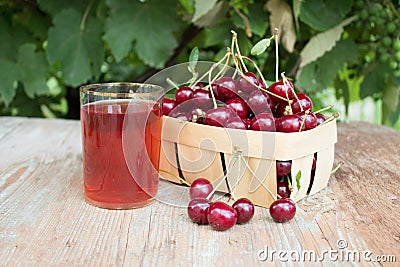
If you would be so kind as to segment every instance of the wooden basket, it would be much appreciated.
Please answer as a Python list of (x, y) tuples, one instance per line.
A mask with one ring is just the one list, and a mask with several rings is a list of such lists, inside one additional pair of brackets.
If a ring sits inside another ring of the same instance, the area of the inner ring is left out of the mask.
[[(197, 178), (204, 177), (211, 181), (218, 191), (231, 193), (234, 199), (247, 196), (255, 205), (267, 207), (275, 200), (277, 191), (276, 160), (292, 160), (292, 180), (293, 190), (290, 197), (296, 202), (307, 196), (307, 190), (311, 195), (326, 187), (331, 173), (334, 159), (334, 145), (337, 141), (336, 119), (307, 131), (296, 133), (267, 132), (222, 128), (182, 121), (164, 115), (163, 122), (162, 141), (160, 161), (160, 174), (161, 178), (177, 183), (181, 183), (178, 176), (190, 183)], [(314, 153), (318, 153), (314, 179), (310, 186), (312, 164)], [(301, 178), (296, 179), (296, 175)]]

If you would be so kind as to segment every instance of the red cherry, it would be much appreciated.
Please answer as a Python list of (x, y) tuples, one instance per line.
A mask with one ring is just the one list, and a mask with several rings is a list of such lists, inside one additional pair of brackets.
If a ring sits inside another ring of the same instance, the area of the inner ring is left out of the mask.
[[(298, 93), (297, 96), (298, 100), (294, 97), (292, 98), (293, 102), (291, 105), (293, 114), (299, 113), (299, 112), (308, 110), (312, 111), (313, 105), (313, 103), (310, 97), (307, 95), (303, 93)], [(302, 109), (300, 108), (302, 107)], [(301, 104), (301, 107), (300, 106)]]
[(200, 108), (207, 110), (211, 108), (213, 105), (213, 103), (210, 92), (204, 89), (197, 89), (193, 91), (193, 95), (191, 100), (194, 106)]
[(194, 84), (192, 89), (194, 90), (201, 89), (204, 87), (202, 83), (199, 82), (197, 83), (195, 85)]
[(245, 101), (238, 97), (234, 97), (229, 99), (225, 102), (228, 108), (229, 108), (234, 112), (241, 118), (246, 118), (248, 114), (248, 108), (246, 103), (245, 102)]
[(259, 86), (265, 90), (267, 90), (267, 86), (266, 85), (262, 80), (263, 79), (259, 79)]
[(190, 187), (189, 191), (190, 197), (191, 199), (204, 198), (204, 199), (208, 197), (209, 197), (210, 201), (212, 199), (213, 195), (209, 195), (211, 194), (213, 190), (213, 186), (210, 182), (210, 181), (204, 178), (197, 178), (197, 179), (193, 181)]
[(179, 120), (187, 121), (191, 121), (191, 116), (186, 112), (182, 110), (176, 109), (175, 109), (170, 112), (169, 116), (175, 118)]
[(175, 100), (170, 98), (164, 98), (162, 107), (162, 111), (163, 115), (168, 116), (172, 110), (176, 107), (177, 104)]
[(264, 93), (259, 90), (255, 90), (249, 95), (247, 100), (247, 104), (249, 108), (252, 113), (256, 114), (268, 111), (272, 111), (274, 108), (274, 104), (270, 97), (265, 93)]
[(266, 113), (261, 113), (255, 116), (252, 120), (251, 126), (250, 129), (252, 130), (259, 131), (263, 131), (274, 132), (275, 130), (275, 120), (272, 114), (270, 113), (264, 112)]
[[(239, 78), (237, 84), (240, 90), (245, 93), (251, 93), (252, 91), (257, 89), (257, 87), (255, 85), (259, 86), (259, 81), (255, 74), (251, 72), (245, 72), (242, 77), (241, 75)], [(252, 82), (250, 82), (246, 80), (250, 80)], [(243, 76), (244, 76), (246, 77), (244, 78)], [(254, 83), (254, 86), (253, 84), (251, 83)]]
[(189, 115), (190, 117), (192, 122), (200, 123), (203, 124), (204, 122), (205, 116), (205, 112), (200, 108), (193, 107), (191, 111), (190, 110)]
[(205, 118), (205, 123), (208, 125), (220, 127), (225, 127), (232, 114), (230, 109), (226, 107), (216, 107), (218, 108), (208, 110), (206, 113)]
[(282, 177), (288, 175), (291, 171), (291, 161), (276, 161), (276, 169), (277, 175), (278, 177)]
[(205, 199), (194, 199), (189, 202), (188, 209), (188, 215), (191, 220), (196, 223), (201, 225), (208, 224), (208, 221), (207, 216), (211, 203), (209, 200)]
[(269, 210), (271, 217), (277, 222), (282, 222), (280, 223), (286, 222), (290, 220), (295, 216), (296, 210), (296, 206), (294, 202), (291, 199), (287, 198), (282, 198), (273, 202), (270, 207)]
[(270, 95), (270, 96), (274, 102), (278, 103), (280, 102), (287, 103), (287, 99), (291, 99), (294, 95), (294, 86), (292, 82), (288, 80), (286, 84), (282, 80), (272, 84), (268, 89), (270, 92), (281, 97), (282, 98), (275, 97), (274, 95)]
[(294, 132), (299, 132), (301, 125), (301, 120), (299, 116), (297, 115), (285, 115), (281, 117), (276, 119), (276, 131), (281, 132), (287, 132), (285, 133)]
[(252, 121), (250, 118), (244, 118), (243, 121), (245, 125), (247, 130), (250, 130), (251, 129), (251, 125)]
[(326, 122), (326, 117), (322, 114), (321, 113), (318, 113), (314, 115), (317, 117), (317, 125), (318, 125), (322, 124), (325, 120)]
[(211, 204), (208, 213), (207, 217), (208, 221), (212, 228), (218, 231), (223, 231), (228, 229), (235, 225), (238, 217), (236, 212), (234, 208), (223, 202), (218, 201)]
[(289, 186), (287, 181), (278, 181), (277, 184), (277, 193), (280, 197), (285, 198), (289, 198), (291, 193)]
[(234, 202), (232, 206), (235, 210), (237, 214), (238, 218), (236, 223), (238, 224), (242, 224), (246, 223), (251, 220), (253, 216), (255, 211), (253, 203), (248, 199), (246, 198), (240, 198)]
[(192, 98), (193, 94), (193, 90), (190, 87), (186, 86), (182, 86), (177, 91), (176, 90), (175, 97), (177, 104), (179, 104), (188, 100)]
[(238, 117), (234, 116), (236, 117), (231, 117), (225, 127), (227, 128), (238, 129), (247, 130), (246, 125), (242, 119)]
[(231, 77), (223, 77), (216, 81), (215, 81), (217, 93), (216, 98), (221, 101), (225, 102), (227, 100), (236, 96), (237, 96), (238, 90), (235, 80)]
[[(317, 126), (318, 122), (317, 118), (315, 114), (311, 112), (309, 112), (308, 111), (307, 116), (305, 111), (299, 113), (296, 115), (299, 115), (302, 122), (302, 124), (304, 119), (304, 122), (302, 130), (309, 130), (314, 128)], [(305, 120), (304, 118), (305, 116)]]

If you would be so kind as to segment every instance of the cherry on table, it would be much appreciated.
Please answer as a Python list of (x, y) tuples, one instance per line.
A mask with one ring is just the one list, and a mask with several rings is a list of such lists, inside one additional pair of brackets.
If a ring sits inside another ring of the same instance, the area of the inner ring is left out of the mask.
[(176, 91), (175, 96), (176, 102), (179, 104), (188, 100), (192, 98), (193, 94), (193, 90), (190, 87), (186, 86), (182, 86)]
[(192, 199), (189, 203), (187, 211), (188, 213), (189, 218), (194, 222), (201, 225), (208, 224), (208, 221), (207, 216), (211, 203), (209, 200), (203, 198), (201, 199)]
[(294, 132), (299, 132), (301, 125), (301, 120), (299, 116), (294, 114), (290, 115), (285, 115), (281, 117), (276, 119), (276, 131), (281, 132), (287, 132), (285, 133)]
[(246, 118), (248, 115), (248, 108), (246, 102), (242, 99), (238, 97), (234, 97), (227, 100), (225, 103), (227, 106), (229, 108), (234, 112), (241, 118)]
[(270, 95), (270, 96), (274, 102), (278, 103), (282, 102), (285, 103), (289, 102), (286, 100), (293, 98), (294, 94), (294, 86), (292, 82), (288, 80), (286, 84), (282, 80), (274, 83), (268, 88), (268, 91), (272, 93), (281, 97), (282, 98), (279, 98), (273, 95)]
[(207, 111), (205, 117), (205, 123), (208, 125), (220, 127), (225, 127), (232, 114), (230, 109), (224, 106), (222, 107), (218, 107)]
[(211, 194), (213, 190), (213, 186), (210, 181), (204, 178), (198, 178), (194, 180), (190, 186), (189, 192), (191, 200), (192, 199), (197, 199), (202, 198), (206, 200), (207, 196), (210, 201), (214, 195), (209, 195)]
[(173, 109), (177, 106), (177, 104), (175, 100), (170, 98), (164, 98), (163, 101), (162, 109), (162, 113), (163, 115), (168, 116)]
[(250, 129), (252, 130), (259, 131), (263, 131), (274, 132), (275, 130), (275, 120), (272, 114), (267, 112), (265, 112), (257, 115), (252, 119)]
[(247, 72), (243, 73), (243, 76), (240, 76), (237, 82), (237, 85), (240, 90), (245, 93), (250, 93), (254, 90), (257, 90), (257, 86), (259, 85), (259, 81), (255, 74), (251, 72)]
[(277, 222), (282, 222), (280, 223), (286, 222), (290, 220), (295, 216), (296, 210), (296, 206), (294, 202), (291, 199), (287, 198), (280, 198), (282, 199), (275, 200), (271, 205), (269, 208), (269, 211), (272, 218)]
[(254, 205), (249, 199), (245, 198), (240, 198), (233, 203), (232, 206), (235, 210), (237, 214), (237, 224), (243, 224), (248, 222), (253, 217), (255, 210)]
[(224, 231), (230, 228), (236, 224), (238, 216), (234, 208), (231, 206), (223, 202), (219, 201), (218, 201), (216, 202), (215, 202), (210, 205), (207, 217), (208, 221), (212, 228), (218, 231)]

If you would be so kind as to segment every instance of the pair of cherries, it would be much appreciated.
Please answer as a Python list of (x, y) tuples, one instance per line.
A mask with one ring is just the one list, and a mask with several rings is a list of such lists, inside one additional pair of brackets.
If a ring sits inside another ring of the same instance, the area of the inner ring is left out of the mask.
[(212, 184), (205, 178), (199, 178), (194, 180), (190, 187), (190, 191), (189, 191), (191, 200), (188, 206), (188, 217), (194, 222), (201, 225), (210, 224), (212, 228), (218, 231), (224, 231), (232, 227), (236, 224), (243, 224), (248, 222), (254, 216), (254, 205), (248, 198), (241, 198), (237, 200), (231, 205), (221, 201), (212, 202), (214, 189)]

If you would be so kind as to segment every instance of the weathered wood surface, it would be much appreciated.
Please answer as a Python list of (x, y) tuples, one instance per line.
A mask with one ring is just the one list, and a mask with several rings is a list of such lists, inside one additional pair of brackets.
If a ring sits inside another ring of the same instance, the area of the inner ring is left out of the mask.
[[(272, 265), (299, 266), (350, 266), (364, 266), (397, 265), (393, 263), (368, 262), (363, 259), (364, 254), (373, 259), (378, 255), (395, 255), (398, 263), (400, 259), (400, 171), (400, 133), (388, 128), (365, 123), (339, 124), (335, 162), (344, 161), (344, 165), (331, 177), (328, 188), (298, 203), (298, 212), (294, 220), (284, 224), (278, 224), (271, 220), (267, 209), (257, 207), (255, 216), (250, 223), (236, 226), (225, 232), (216, 232), (205, 226), (199, 226), (191, 223), (186, 214), (186, 209), (158, 202), (141, 209), (121, 211), (98, 209), (84, 202), (81, 160), (80, 123), (76, 121), (0, 117), (0, 266), (191, 266), (268, 266)], [(330, 250), (334, 254), (326, 254), (323, 262), (293, 261), (289, 258), (311, 250), (320, 256)], [(268, 249), (269, 257), (266, 261), (259, 260), (260, 251)], [(272, 251), (283, 251), (288, 253), (274, 254), (274, 261), (270, 262)], [(338, 241), (348, 245), (345, 249), (338, 249)], [(360, 262), (352, 260), (357, 253), (361, 254)], [(278, 256), (289, 261), (282, 263)], [(346, 252), (350, 259), (346, 260)]]

